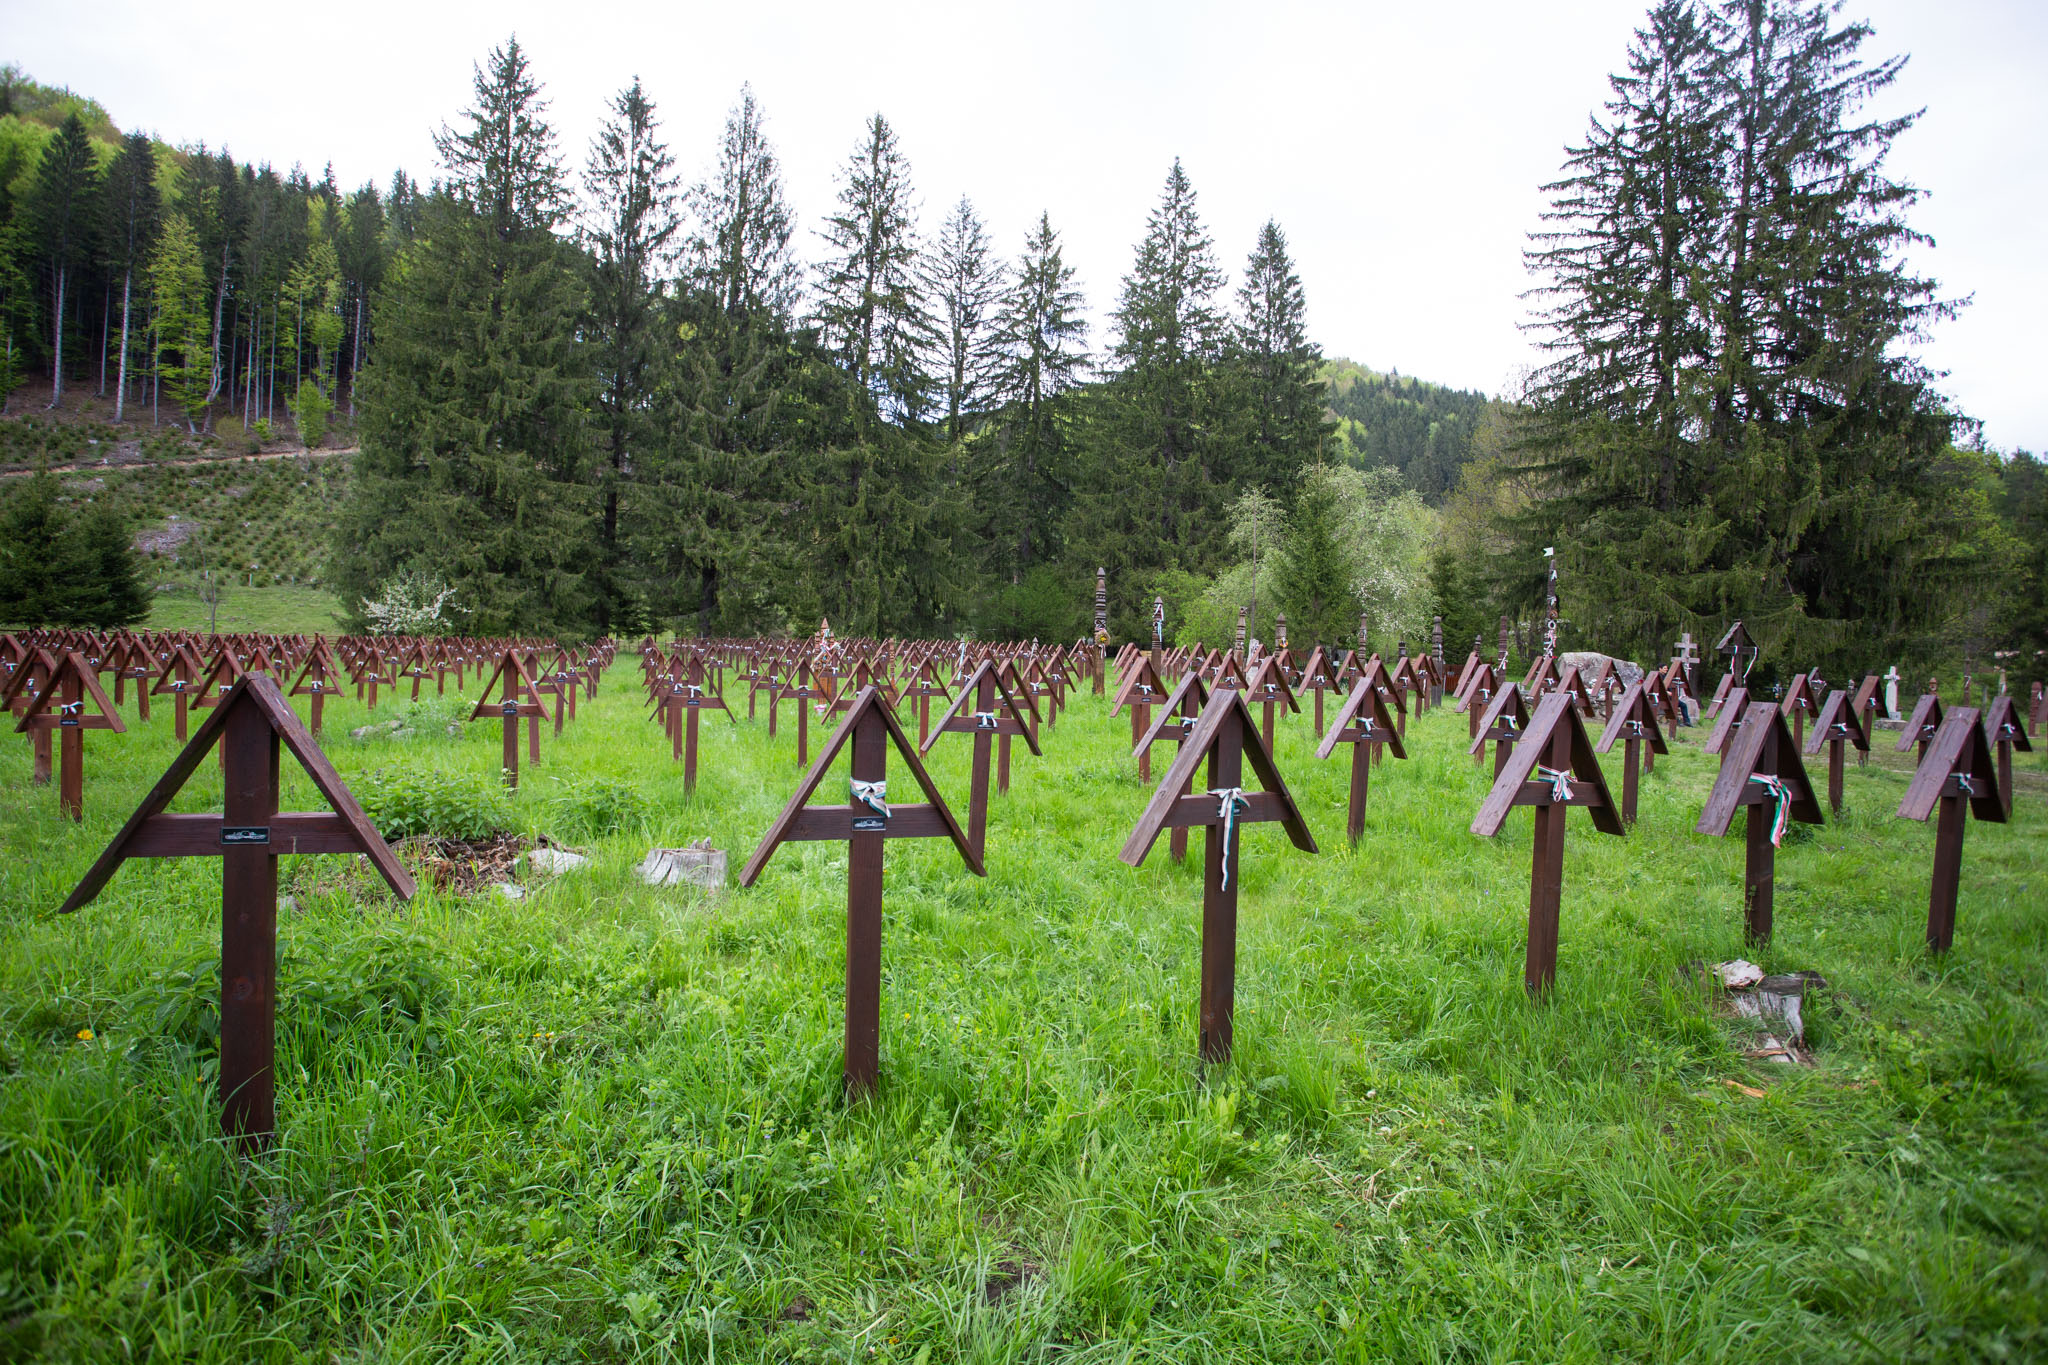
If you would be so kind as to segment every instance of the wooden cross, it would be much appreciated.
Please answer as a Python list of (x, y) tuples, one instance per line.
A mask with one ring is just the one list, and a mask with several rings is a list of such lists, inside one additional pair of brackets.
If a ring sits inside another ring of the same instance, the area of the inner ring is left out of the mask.
[(1481, 716), (1468, 750), (1479, 766), (1484, 767), (1484, 747), (1490, 741), (1495, 744), (1495, 777), (1497, 782), (1509, 766), (1510, 754), (1528, 728), (1529, 713), (1520, 688), (1508, 681), (1497, 690), (1492, 701)]
[(1150, 725), (1152, 706), (1163, 700), (1168, 690), (1152, 659), (1144, 656), (1139, 656), (1134, 667), (1126, 673), (1112, 697), (1110, 715), (1113, 719), (1118, 710), (1127, 705), (1132, 709), (1130, 722), (1132, 743), (1137, 753), (1140, 778), (1146, 780), (1150, 778), (1149, 749), (1137, 748), (1138, 739)]
[[(1513, 806), (1536, 806), (1524, 985), (1533, 995), (1547, 991), (1555, 981), (1566, 817), (1571, 806), (1587, 807), (1597, 830), (1614, 835), (1625, 835), (1625, 827), (1610, 798), (1599, 764), (1570, 695), (1559, 690), (1542, 699), (1521, 743), (1515, 745), (1470, 828), (1472, 833), (1486, 838), (1497, 834)], [(1502, 697), (1515, 693), (1513, 688), (1503, 688)]]
[[(920, 739), (919, 752), (926, 755), (941, 733), (968, 733), (974, 737), (970, 783), (969, 838), (978, 858), (985, 858), (991, 751), (997, 737), (1021, 736), (1034, 756), (1041, 756), (1039, 745), (1014, 697), (1002, 683), (996, 666), (984, 660), (962, 684), (960, 695), (942, 715), (937, 726)], [(975, 710), (964, 714), (962, 710), (971, 703)]]
[(2030, 752), (2031, 746), (2011, 695), (2002, 692), (1996, 695), (1984, 713), (1984, 731), (1995, 752), (2001, 798), (2008, 812), (2013, 808), (2012, 754), (2015, 750)]
[(1720, 700), (1715, 727), (1702, 747), (1704, 753), (1724, 755), (1726, 746), (1750, 701), (1749, 689), (1737, 684)]
[(1775, 852), (1791, 819), (1817, 825), (1824, 821), (1780, 705), (1758, 700), (1748, 704), (1694, 832), (1714, 836), (1725, 836), (1738, 808), (1748, 807), (1744, 893), (1747, 939), (1754, 944), (1768, 944), (1773, 926)]
[(1919, 697), (1914, 710), (1903, 729), (1894, 752), (1904, 752), (1917, 744), (1920, 763), (1925, 761), (1929, 744), (1943, 721), (1943, 709), (1937, 692), (1931, 689)]
[(1261, 734), (1269, 753), (1274, 747), (1274, 708), (1279, 704), (1298, 715), (1300, 706), (1287, 682), (1280, 660), (1282, 655), (1268, 655), (1255, 670), (1245, 689), (1248, 699), (1256, 701), (1262, 706)]
[(1862, 754), (1867, 754), (1869, 743), (1861, 709), (1846, 689), (1836, 688), (1828, 694), (1816, 718), (1814, 728), (1802, 747), (1802, 752), (1809, 755), (1817, 754), (1824, 743), (1829, 750), (1828, 792), (1830, 811), (1839, 818), (1843, 806), (1844, 760), (1846, 747), (1852, 745)]
[[(845, 841), (848, 846), (845, 1015), (843, 1086), (849, 1096), (870, 1093), (878, 1082), (884, 841), (891, 838), (949, 836), (970, 872), (986, 875), (980, 852), (961, 829), (875, 685), (861, 688), (836, 730), (742, 870), (738, 885), (752, 887), (776, 849), (788, 841)], [(851, 744), (851, 777), (847, 805), (810, 806), (806, 804), (840, 753)], [(887, 799), (888, 752), (891, 743), (924, 794), (927, 805), (892, 805)]]
[(1608, 753), (1617, 740), (1624, 741), (1624, 763), (1621, 815), (1624, 825), (1634, 825), (1637, 815), (1639, 770), (1648, 771), (1641, 763), (1644, 753), (1660, 754), (1669, 752), (1648, 693), (1646, 677), (1629, 685), (1616, 705), (1612, 707), (1607, 724), (1595, 748), (1596, 753)]
[[(63, 904), (59, 913), (74, 912), (96, 898), (123, 861), (137, 857), (220, 857), (222, 864), (222, 912), (219, 1086), (223, 1132), (249, 1146), (264, 1143), (275, 1129), (274, 1096), (277, 858), (281, 854), (363, 853), (400, 898), (410, 900), (415, 886), (289, 706), (275, 679), (261, 672), (248, 674), (223, 699)], [(218, 741), (226, 791), (221, 815), (165, 813), (165, 809)], [(329, 805), (329, 812), (278, 813), (280, 746), (292, 752)]]
[(1932, 952), (1944, 953), (1952, 946), (1966, 813), (1981, 821), (2005, 823), (2009, 817), (1988, 743), (1975, 708), (1957, 707), (1946, 714), (1924, 753), (1897, 812), (1897, 817), (1923, 821), (1939, 810), (1926, 939)]
[(1402, 739), (1376, 686), (1371, 679), (1361, 678), (1353, 687), (1318, 746), (1317, 759), (1327, 759), (1339, 743), (1352, 744), (1346, 838), (1355, 846), (1361, 837), (1369, 789), (1370, 771), (1381, 745), (1390, 748), (1397, 759), (1407, 758)]
[(317, 740), (321, 732), (323, 705), (326, 697), (337, 692), (342, 671), (323, 637), (309, 653), (297, 679), (288, 695), (310, 695), (310, 733)]
[[(1187, 743), (1208, 700), (1209, 690), (1198, 672), (1191, 671), (1184, 675), (1166, 699), (1158, 719), (1137, 741), (1134, 747), (1143, 768), (1149, 767), (1149, 752), (1161, 740), (1172, 740), (1177, 750)], [(1188, 837), (1186, 827), (1173, 827), (1169, 835), (1171, 860), (1177, 865), (1185, 861)], [(1192, 772), (1189, 786), (1182, 794), (1192, 790)]]
[(716, 709), (726, 714), (730, 723), (736, 726), (737, 721), (721, 696), (707, 690), (703, 684), (704, 674), (702, 660), (692, 657), (684, 679), (671, 678), (663, 681), (656, 712), (662, 715), (672, 748), (672, 758), (684, 762), (685, 794), (693, 794), (696, 781), (700, 716), (704, 709)]
[(794, 700), (797, 714), (797, 767), (808, 767), (808, 721), (811, 703), (829, 695), (818, 683), (810, 663), (805, 659), (796, 664), (793, 681), (786, 682), (771, 691), (769, 702), (769, 735), (775, 735), (777, 712), (781, 699)]
[(1780, 702), (1781, 713), (1792, 720), (1792, 738), (1795, 748), (1803, 747), (1805, 735), (1805, 722), (1807, 717), (1817, 714), (1818, 706), (1812, 677), (1806, 674), (1796, 674)]
[(1689, 631), (1684, 631), (1677, 643), (1672, 661), (1684, 676), (1689, 688), (1696, 688), (1696, 666), (1700, 658), (1698, 646)]
[[(501, 718), (503, 727), (502, 771), (505, 785), (516, 790), (519, 770), (519, 719), (525, 717), (528, 724), (529, 762), (539, 763), (539, 721), (548, 714), (522, 659), (515, 649), (507, 648), (480, 690), (481, 695), (470, 718), (472, 722), (493, 717)], [(502, 696), (495, 704), (490, 698), (491, 688), (502, 681)]]
[[(125, 734), (125, 727), (86, 659), (75, 650), (68, 650), (46, 683), (25, 710), (17, 726), (17, 733), (47, 733), (54, 729), (59, 736), (59, 807), (74, 821), (82, 822), (83, 760), (83, 733), (90, 728)], [(97, 709), (97, 714), (84, 709), (88, 698)]]
[[(1227, 1062), (1232, 1049), (1237, 909), (1240, 877), (1239, 830), (1244, 823), (1279, 820), (1298, 849), (1315, 854), (1317, 847), (1267, 748), (1262, 744), (1240, 691), (1225, 689), (1212, 693), (1194, 727), (1118, 855), (1128, 866), (1140, 866), (1164, 828), (1202, 826), (1206, 827), (1199, 1049), (1204, 1062)], [(1196, 769), (1206, 760), (1210, 789), (1202, 794), (1186, 794)], [(1264, 786), (1263, 791), (1245, 791), (1241, 786), (1246, 759)]]

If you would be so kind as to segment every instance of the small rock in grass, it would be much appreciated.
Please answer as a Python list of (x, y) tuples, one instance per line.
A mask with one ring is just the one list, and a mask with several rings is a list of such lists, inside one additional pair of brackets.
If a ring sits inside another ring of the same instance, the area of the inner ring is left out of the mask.
[(499, 896), (508, 901), (520, 901), (524, 899), (526, 894), (525, 889), (515, 883), (507, 882), (494, 883), (493, 889)]
[(536, 871), (549, 874), (558, 874), (582, 868), (588, 865), (590, 860), (587, 856), (566, 850), (539, 846), (525, 855), (529, 865)]

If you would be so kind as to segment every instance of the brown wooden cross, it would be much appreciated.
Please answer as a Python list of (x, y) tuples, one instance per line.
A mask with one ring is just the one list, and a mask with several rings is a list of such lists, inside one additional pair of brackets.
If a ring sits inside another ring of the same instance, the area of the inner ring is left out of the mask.
[(1607, 724), (1595, 748), (1596, 753), (1608, 753), (1617, 740), (1624, 740), (1624, 763), (1621, 814), (1624, 825), (1634, 825), (1637, 815), (1639, 771), (1649, 770), (1642, 760), (1646, 754), (1660, 754), (1669, 752), (1648, 693), (1647, 676), (1627, 686), (1620, 700), (1611, 709)]
[[(1140, 866), (1164, 828), (1206, 826), (1199, 1050), (1204, 1062), (1227, 1062), (1232, 1046), (1237, 909), (1240, 877), (1239, 828), (1246, 823), (1279, 820), (1298, 849), (1315, 854), (1316, 844), (1269, 751), (1261, 741), (1241, 692), (1226, 688), (1214, 692), (1118, 855), (1128, 866)], [(1206, 760), (1210, 789), (1201, 794), (1186, 794), (1195, 770)], [(1246, 759), (1264, 786), (1263, 791), (1245, 791), (1241, 786)]]
[(1920, 696), (1912, 713), (1902, 731), (1895, 748), (1895, 752), (1905, 752), (1913, 746), (1918, 745), (1919, 762), (1925, 763), (1931, 741), (1943, 722), (1943, 709), (1937, 692), (1931, 689)]
[[(1157, 719), (1136, 742), (1134, 749), (1141, 761), (1141, 772), (1145, 770), (1151, 749), (1161, 741), (1171, 741), (1179, 750), (1190, 738), (1210, 695), (1209, 689), (1198, 672), (1189, 670), (1167, 696)], [(1170, 858), (1177, 866), (1185, 861), (1188, 841), (1187, 827), (1173, 827), (1169, 833)], [(1184, 795), (1192, 790), (1192, 773)]]
[(1507, 769), (1511, 752), (1526, 731), (1529, 721), (1529, 712), (1521, 691), (1512, 681), (1506, 681), (1501, 685), (1479, 720), (1468, 750), (1479, 766), (1484, 767), (1484, 748), (1489, 741), (1495, 744), (1494, 770), (1496, 782)]
[[(927, 753), (942, 733), (966, 733), (974, 736), (970, 782), (969, 837), (978, 858), (985, 858), (991, 753), (996, 738), (1014, 736), (1023, 738), (1035, 757), (1041, 754), (1036, 737), (1030, 732), (1025, 713), (1000, 679), (996, 666), (984, 660), (962, 684), (960, 694), (942, 715), (937, 726), (921, 739), (919, 753)], [(971, 713), (962, 709), (972, 704)]]
[[(411, 899), (414, 885), (286, 701), (275, 679), (264, 673), (247, 674), (223, 699), (62, 905), (60, 913), (74, 912), (94, 900), (124, 860), (137, 857), (219, 857), (222, 862), (222, 934), (219, 1085), (223, 1131), (246, 1144), (262, 1144), (275, 1129), (274, 1100), (277, 862), (279, 854), (363, 853), (401, 899)], [(225, 793), (221, 815), (164, 813), (216, 741), (221, 746)], [(328, 812), (278, 813), (280, 745), (295, 756), (331, 808)]]
[(2012, 697), (2001, 691), (1984, 711), (1984, 730), (1995, 753), (2001, 797), (2008, 811), (2013, 807), (2012, 754), (2015, 750), (2030, 752), (2032, 748)]
[(1361, 678), (1353, 687), (1318, 746), (1317, 759), (1327, 759), (1339, 743), (1352, 744), (1346, 838), (1354, 845), (1361, 839), (1369, 789), (1370, 771), (1381, 745), (1390, 748), (1396, 758), (1406, 760), (1404, 743), (1379, 691), (1370, 679)]
[[(1484, 837), (1496, 835), (1514, 806), (1536, 806), (1524, 986), (1532, 993), (1546, 992), (1555, 980), (1566, 817), (1571, 806), (1587, 807), (1597, 830), (1614, 835), (1625, 835), (1625, 827), (1612, 802), (1597, 759), (1570, 694), (1556, 690), (1542, 699), (1520, 742), (1514, 746), (1472, 824), (1471, 833)], [(1503, 688), (1503, 697), (1515, 690)]]
[(1844, 762), (1846, 746), (1853, 745), (1861, 753), (1867, 753), (1869, 745), (1861, 711), (1847, 689), (1837, 688), (1828, 693), (1816, 718), (1814, 728), (1802, 747), (1802, 752), (1809, 755), (1817, 754), (1824, 743), (1829, 749), (1828, 791), (1830, 811), (1839, 817), (1843, 806)]
[(1746, 713), (1750, 698), (1749, 690), (1743, 686), (1735, 686), (1718, 702), (1718, 713), (1715, 726), (1702, 748), (1704, 753), (1725, 755), (1726, 746), (1741, 718)]
[(1119, 709), (1127, 705), (1131, 708), (1130, 726), (1132, 743), (1136, 750), (1141, 780), (1150, 780), (1149, 748), (1137, 748), (1137, 742), (1151, 724), (1151, 708), (1165, 699), (1168, 688), (1149, 656), (1139, 655), (1131, 669), (1126, 672), (1113, 695), (1109, 714), (1113, 719)]
[[(471, 722), (495, 717), (502, 719), (503, 733), (502, 768), (505, 786), (517, 789), (519, 770), (519, 721), (523, 716), (528, 722), (529, 761), (537, 765), (539, 761), (539, 722), (549, 714), (518, 650), (509, 646), (502, 654), (495, 669), (480, 688), (480, 697), (470, 718)], [(493, 686), (502, 683), (501, 698), (494, 702), (490, 696)]]
[[(878, 1081), (884, 840), (907, 837), (950, 837), (970, 872), (986, 875), (980, 853), (956, 821), (876, 685), (860, 690), (833, 734), (740, 873), (739, 886), (752, 887), (777, 848), (789, 841), (845, 841), (848, 845), (846, 996), (843, 1084), (848, 1095), (871, 1092)], [(839, 754), (851, 743), (851, 778), (847, 805), (812, 806), (806, 804)], [(891, 805), (887, 799), (887, 755), (891, 743), (926, 797), (927, 805)]]
[(1981, 821), (2004, 823), (2009, 819), (1991, 752), (1975, 708), (1957, 707), (1947, 713), (1928, 745), (1897, 811), (1897, 817), (1923, 821), (1939, 810), (1926, 939), (1932, 952), (1944, 953), (1952, 946), (1966, 813)]
[(1726, 834), (1738, 809), (1748, 807), (1744, 893), (1746, 934), (1750, 943), (1767, 944), (1772, 934), (1776, 851), (1790, 820), (1819, 825), (1824, 820), (1780, 705), (1763, 699), (1747, 705), (1694, 832), (1718, 837)]
[(736, 726), (737, 720), (721, 696), (705, 687), (703, 661), (692, 655), (681, 678), (669, 677), (658, 682), (656, 714), (662, 718), (671, 744), (671, 758), (684, 762), (685, 794), (694, 794), (697, 771), (700, 717), (705, 709), (714, 709), (725, 713), (730, 723)]
[[(84, 655), (68, 649), (45, 684), (23, 712), (16, 732), (46, 735), (53, 730), (60, 736), (58, 774), (60, 809), (73, 820), (82, 822), (83, 764), (83, 733), (90, 728), (125, 733), (125, 727)], [(85, 709), (88, 700), (97, 708), (97, 713)]]

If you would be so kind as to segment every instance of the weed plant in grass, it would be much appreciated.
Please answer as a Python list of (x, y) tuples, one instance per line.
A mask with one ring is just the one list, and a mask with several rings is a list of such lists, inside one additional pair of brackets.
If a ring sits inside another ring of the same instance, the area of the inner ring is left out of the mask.
[[(2044, 1068), (2042, 755), (2023, 758), (2021, 807), (2010, 827), (1970, 826), (1956, 951), (1932, 962), (1921, 946), (1933, 830), (1891, 819), (1905, 778), (1879, 764), (1849, 773), (1849, 815), (1779, 854), (1776, 942), (1759, 955), (1741, 942), (1741, 843), (1690, 834), (1714, 770), (1693, 733), (1644, 783), (1640, 824), (1623, 840), (1571, 825), (1557, 991), (1532, 1003), (1520, 986), (1530, 844), (1527, 813), (1491, 842), (1466, 833), (1488, 779), (1463, 756), (1465, 719), (1443, 710), (1409, 725), (1411, 759), (1382, 770), (1359, 847), (1344, 846), (1345, 764), (1316, 762), (1304, 723), (1281, 725), (1280, 763), (1326, 851), (1302, 856), (1270, 825), (1244, 833), (1236, 1059), (1205, 1075), (1195, 1064), (1201, 858), (1125, 868), (1114, 854), (1147, 796), (1104, 701), (1082, 696), (992, 809), (985, 881), (933, 840), (892, 844), (887, 869), (882, 1090), (853, 1107), (839, 1098), (845, 847), (790, 845), (750, 893), (645, 888), (630, 871), (649, 848), (701, 838), (744, 858), (797, 780), (790, 734), (768, 741), (764, 723), (708, 726), (693, 800), (624, 659), (495, 818), (588, 850), (593, 864), (508, 900), (423, 893), (400, 907), (322, 859), (286, 860), (279, 1015), (279, 1145), (267, 1160), (237, 1161), (218, 1137), (212, 1079), (220, 871), (209, 859), (130, 864), (84, 913), (51, 912), (175, 752), (167, 716), (95, 747), (83, 828), (63, 822), (19, 741), (0, 755), (0, 1356), (56, 1359), (713, 1361), (2019, 1359), (2048, 1354), (2048, 1070)], [(372, 717), (349, 696), (328, 706), (328, 752), (364, 792), (408, 781), (466, 819), (498, 776), (495, 726), (408, 742), (347, 737)], [(1757, 1064), (1687, 966), (1743, 955), (1832, 984), (1807, 1010), (1815, 1069)], [(941, 742), (931, 764), (950, 801), (964, 805), (970, 749)], [(218, 810), (219, 769), (206, 763), (174, 808)], [(314, 808), (312, 787), (287, 763), (287, 808)]]

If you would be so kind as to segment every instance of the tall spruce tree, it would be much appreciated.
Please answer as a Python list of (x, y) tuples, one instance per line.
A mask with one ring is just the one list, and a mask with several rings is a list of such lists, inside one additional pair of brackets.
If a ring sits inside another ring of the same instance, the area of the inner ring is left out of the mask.
[(49, 407), (61, 403), (65, 373), (64, 339), (67, 316), (67, 291), (77, 267), (85, 261), (91, 248), (99, 179), (96, 158), (84, 124), (75, 111), (67, 116), (44, 145), (29, 194), (27, 208), (39, 258), (48, 275), (52, 345), (52, 395)]
[(720, 308), (728, 314), (784, 321), (793, 312), (800, 286), (801, 269), (791, 250), (794, 218), (785, 198), (778, 159), (765, 131), (765, 118), (750, 86), (743, 85), (739, 104), (729, 111), (714, 172), (691, 191), (690, 206), (695, 222), (689, 245), (692, 275), (697, 288), (709, 290)]
[(1288, 502), (1303, 470), (1319, 458), (1326, 430), (1326, 386), (1320, 377), (1321, 351), (1307, 336), (1305, 295), (1288, 252), (1286, 237), (1271, 219), (1261, 229), (1237, 294), (1238, 312), (1231, 357), (1243, 390), (1244, 449), (1237, 475)]
[(928, 287), (942, 328), (936, 358), (945, 415), (944, 433), (948, 442), (959, 443), (966, 433), (966, 425), (985, 416), (1000, 382), (1004, 357), (997, 316), (1006, 288), (1002, 263), (992, 257), (990, 239), (970, 200), (964, 194), (946, 219), (927, 258)]
[(596, 629), (608, 633), (619, 618), (626, 574), (620, 531), (620, 500), (648, 441), (657, 361), (667, 341), (661, 329), (661, 294), (681, 226), (673, 159), (660, 138), (654, 108), (637, 81), (612, 102), (611, 115), (592, 144), (585, 180), (590, 210), (581, 236), (589, 259), (588, 332), (598, 379), (595, 421), (606, 456), (600, 466), (601, 514), (593, 589)]
[(1177, 561), (1198, 571), (1212, 571), (1224, 554), (1227, 533), (1222, 511), (1234, 494), (1229, 443), (1222, 428), (1227, 406), (1217, 380), (1228, 329), (1214, 299), (1225, 283), (1185, 171), (1174, 161), (1113, 315), (1117, 338), (1111, 354), (1117, 371), (1090, 405), (1089, 441), (1067, 530), (1067, 545), (1084, 560), (1110, 568), (1117, 634), (1150, 631), (1143, 600), (1154, 573)]
[(1335, 647), (1353, 636), (1356, 627), (1358, 599), (1351, 590), (1352, 568), (1340, 542), (1341, 496), (1326, 470), (1317, 465), (1305, 472), (1287, 522), (1275, 583), (1279, 608), (1287, 614), (1295, 647), (1303, 652), (1317, 644)]
[(111, 268), (120, 281), (120, 327), (113, 421), (120, 423), (124, 417), (128, 390), (131, 326), (137, 273), (145, 271), (161, 220), (161, 199), (156, 182), (157, 166), (153, 145), (145, 134), (129, 133), (110, 167), (101, 200), (106, 257)]
[(891, 125), (878, 112), (869, 119), (865, 141), (843, 167), (837, 208), (821, 231), (827, 255), (817, 266), (817, 322), (826, 346), (837, 355), (882, 419), (903, 422), (923, 421), (931, 400), (931, 382), (920, 363), (936, 344), (938, 331), (922, 287), (916, 204), (908, 166)]
[(996, 550), (991, 567), (1015, 577), (1040, 560), (1057, 556), (1057, 531), (1068, 505), (1073, 480), (1066, 416), (1069, 396), (1088, 370), (1086, 301), (1046, 213), (1028, 236), (997, 322), (1008, 363), (1001, 377), (1002, 415), (998, 431), (995, 477), (974, 480), (989, 543)]
[(446, 175), (440, 194), (421, 202), (420, 234), (400, 257), (375, 315), (378, 349), (363, 373), (362, 445), (338, 532), (335, 578), (350, 601), (360, 601), (402, 567), (428, 568), (461, 592), (477, 632), (583, 634), (592, 626), (588, 543), (596, 509), (588, 474), (587, 414), (594, 400), (587, 355), (577, 333), (586, 305), (573, 249), (556, 236), (568, 217), (566, 178), (525, 53), (513, 39), (475, 72), (475, 105), (436, 138)]

